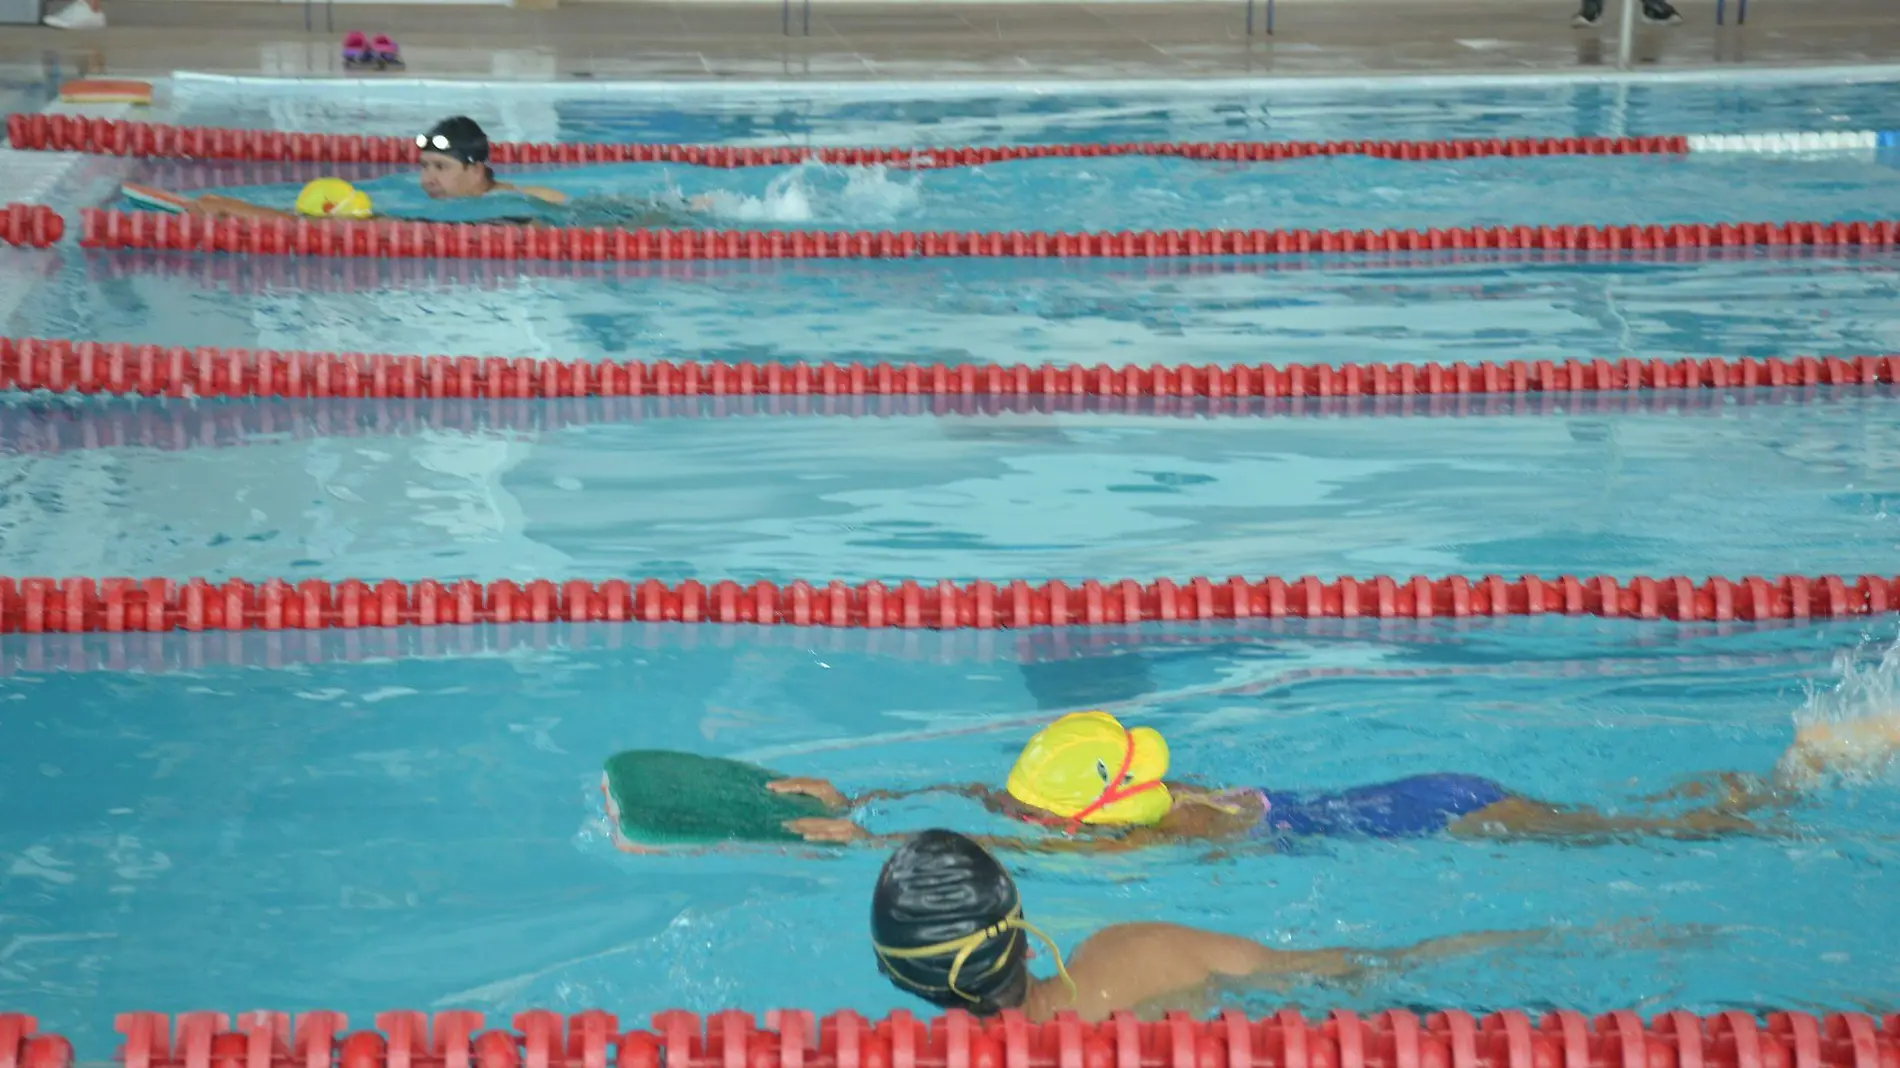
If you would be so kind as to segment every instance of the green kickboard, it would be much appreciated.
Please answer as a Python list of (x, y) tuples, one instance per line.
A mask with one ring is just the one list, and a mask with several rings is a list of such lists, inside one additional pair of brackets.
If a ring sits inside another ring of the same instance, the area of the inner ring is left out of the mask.
[(665, 750), (632, 750), (615, 754), (605, 764), (606, 784), (620, 813), (619, 829), (625, 840), (637, 845), (666, 845), (737, 841), (772, 842), (803, 840), (783, 828), (783, 821), (834, 814), (821, 801), (806, 796), (773, 794), (765, 784), (788, 776), (741, 761)]

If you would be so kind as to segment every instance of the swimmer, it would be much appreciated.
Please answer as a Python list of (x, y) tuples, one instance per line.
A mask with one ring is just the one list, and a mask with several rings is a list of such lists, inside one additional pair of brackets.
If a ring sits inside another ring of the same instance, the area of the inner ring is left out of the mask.
[[(1152, 1020), (1175, 1008), (1206, 1015), (1224, 988), (1287, 989), (1302, 981), (1350, 981), (1371, 972), (1538, 939), (1543, 932), (1482, 932), (1428, 940), (1409, 947), (1380, 950), (1341, 948), (1279, 950), (1246, 938), (1169, 923), (1125, 923), (1106, 926), (1082, 941), (1066, 961), (1050, 939), (1026, 920), (1018, 889), (1002, 864), (972, 838), (946, 830), (927, 830), (906, 841), (885, 863), (872, 896), (872, 942), (880, 971), (897, 987), (944, 1009), (959, 1008), (981, 1017), (1016, 1008), (1034, 1022), (1050, 1021), (1058, 1011), (1072, 1010), (1085, 1022), (1100, 1022), (1119, 1010)], [(1053, 978), (1032, 977), (1026, 965), (1029, 933), (1049, 944), (1057, 975)]]
[[(414, 140), (420, 151), (419, 183), (424, 193), (434, 200), (473, 199), (496, 193), (516, 193), (555, 206), (568, 205), (569, 197), (558, 190), (536, 185), (519, 185), (499, 180), (489, 165), (490, 147), (488, 137), (479, 124), (464, 115), (444, 119)], [(217, 193), (188, 198), (155, 190), (140, 190), (141, 199), (190, 214), (218, 218), (251, 218), (272, 219), (306, 217), (363, 219), (380, 218), (369, 211), (354, 213), (331, 210), (308, 211), (301, 197), (298, 211), (281, 211)], [(659, 211), (657, 204), (651, 218), (628, 221), (637, 226), (678, 225), (677, 213)], [(690, 203), (691, 211), (703, 211), (711, 206), (710, 198), (697, 196)], [(508, 222), (547, 222), (537, 218), (490, 220)], [(319, 180), (349, 189), (348, 185), (335, 179)], [(369, 200), (358, 191), (350, 190), (367, 205)]]
[(792, 777), (767, 784), (773, 792), (815, 797), (842, 814), (789, 820), (784, 826), (811, 842), (889, 843), (892, 836), (874, 836), (848, 816), (849, 810), (868, 802), (944, 792), (971, 798), (996, 813), (1067, 833), (1026, 838), (983, 837), (991, 847), (1045, 852), (1116, 851), (1187, 842), (1271, 842), (1302, 838), (1407, 839), (1443, 834), (1466, 839), (1535, 840), (1584, 845), (1648, 836), (1690, 841), (1774, 832), (1750, 818), (1757, 811), (1790, 807), (1802, 791), (1831, 773), (1882, 768), (1900, 752), (1900, 708), (1884, 715), (1802, 726), (1770, 777), (1720, 773), (1646, 800), (1700, 799), (1704, 806), (1675, 816), (1620, 815), (1539, 800), (1474, 774), (1432, 773), (1335, 791), (1293, 791), (1258, 788), (1211, 788), (1165, 779), (1170, 759), (1166, 741), (1152, 728), (1127, 729), (1105, 712), (1070, 713), (1042, 730), (1025, 746), (1002, 792), (981, 784), (866, 793), (851, 799), (823, 778)]

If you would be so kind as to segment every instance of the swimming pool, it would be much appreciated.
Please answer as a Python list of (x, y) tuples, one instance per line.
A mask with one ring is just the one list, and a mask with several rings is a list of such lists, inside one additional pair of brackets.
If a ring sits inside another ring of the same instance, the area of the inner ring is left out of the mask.
[[(880, 979), (860, 932), (878, 851), (764, 850), (701, 858), (625, 857), (608, 843), (596, 788), (602, 759), (635, 745), (732, 755), (862, 788), (999, 780), (1028, 733), (1057, 712), (1100, 705), (1167, 733), (1178, 774), (1217, 783), (1329, 789), (1425, 771), (1471, 771), (1545, 798), (1621, 809), (1703, 771), (1771, 769), (1801, 716), (1857, 716), (1893, 702), (1895, 623), (1879, 619), (1752, 625), (1551, 618), (1474, 621), (1286, 620), (970, 634), (597, 624), (268, 634), (1, 636), (0, 1003), (28, 1008), (94, 1058), (110, 1052), (112, 1011), (137, 1008), (432, 1009), (610, 1008), (631, 1021), (663, 1008), (919, 1008)], [(1892, 386), (1544, 398), (1539, 404), (1205, 403), (1163, 414), (1014, 405), (997, 414), (939, 414), (896, 403), (802, 415), (707, 403), (8, 398), (0, 414), (0, 534), (11, 574), (272, 578), (1067, 579), (1210, 575), (1895, 574), (1900, 447)], [(147, 343), (599, 359), (1286, 364), (1894, 352), (1895, 254), (1796, 249), (1652, 258), (1529, 254), (1075, 262), (978, 260), (620, 265), (396, 262), (80, 251), (5, 250), (0, 268), (21, 291), (7, 334)], [(1244, 995), (1243, 1007), (1877, 1008), (1894, 1002), (1890, 880), (1900, 796), (1891, 778), (1824, 787), (1788, 813), (1786, 837), (1597, 846), (1341, 841), (1216, 858), (1187, 847), (1114, 857), (1013, 859), (1031, 915), (1067, 947), (1097, 925), (1135, 917), (1197, 923), (1287, 946), (1387, 945), (1470, 930), (1550, 929), (1548, 939), (1349, 986)], [(1891, 82), (1776, 79), (1719, 86), (1674, 82), (956, 94), (883, 100), (730, 87), (653, 95), (610, 88), (306, 88), (261, 105), (255, 88), (181, 80), (163, 117), (180, 122), (398, 134), (462, 109), (511, 139), (870, 144), (1755, 132), (1900, 127)], [(1388, 162), (1346, 159), (1241, 167), (1169, 161), (1044, 161), (922, 174), (817, 166), (738, 173), (616, 166), (587, 173), (617, 191), (718, 191), (760, 225), (1161, 228), (1292, 213), (1308, 227), (1892, 217), (1896, 173), (1876, 157)], [(162, 174), (199, 189), (239, 184), (207, 165), (110, 160), (76, 178), (68, 202), (106, 202), (117, 180)], [(956, 802), (919, 800), (873, 812), (872, 829), (1002, 826)]]

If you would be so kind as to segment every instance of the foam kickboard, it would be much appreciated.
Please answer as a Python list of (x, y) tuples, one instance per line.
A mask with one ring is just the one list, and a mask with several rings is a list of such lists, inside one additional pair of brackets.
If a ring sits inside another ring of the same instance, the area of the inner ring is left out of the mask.
[(187, 198), (164, 190), (125, 182), (121, 187), (122, 193), (129, 199), (143, 206), (173, 213), (184, 213), (189, 202)]
[(63, 83), (60, 90), (60, 100), (70, 103), (119, 103), (141, 105), (151, 105), (153, 97), (153, 86), (145, 81), (114, 79), (79, 79)]

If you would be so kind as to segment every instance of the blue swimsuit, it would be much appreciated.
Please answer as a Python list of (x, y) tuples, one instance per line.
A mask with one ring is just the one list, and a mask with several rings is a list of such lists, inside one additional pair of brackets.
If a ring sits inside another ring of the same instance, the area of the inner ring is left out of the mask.
[(1514, 796), (1498, 783), (1473, 775), (1442, 773), (1414, 776), (1394, 781), (1332, 792), (1302, 792), (1258, 791), (1269, 806), (1260, 825), (1260, 832), (1272, 836), (1400, 838), (1426, 836), (1444, 832), (1456, 820)]

